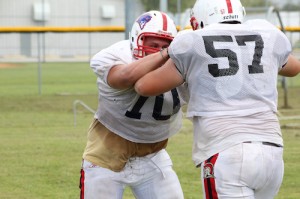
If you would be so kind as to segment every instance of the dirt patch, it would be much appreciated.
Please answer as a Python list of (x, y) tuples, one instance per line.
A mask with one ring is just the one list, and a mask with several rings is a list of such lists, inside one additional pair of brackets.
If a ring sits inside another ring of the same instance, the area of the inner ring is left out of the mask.
[(21, 65), (17, 64), (5, 63), (0, 63), (0, 69), (9, 68), (15, 68)]

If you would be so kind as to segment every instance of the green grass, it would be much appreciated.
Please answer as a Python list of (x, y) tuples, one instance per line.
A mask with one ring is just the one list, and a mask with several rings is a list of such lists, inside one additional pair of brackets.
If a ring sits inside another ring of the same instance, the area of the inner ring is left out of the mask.
[[(41, 77), (42, 83), (40, 88), (38, 84), (38, 66), (35, 62), (28, 64), (17, 64), (13, 67), (7, 68), (0, 68), (0, 155), (1, 159), (0, 168), (0, 199), (74, 199), (79, 198), (79, 191), (78, 187), (80, 174), (81, 156), (85, 146), (87, 129), (92, 119), (92, 114), (81, 106), (77, 106), (77, 125), (74, 127), (73, 101), (81, 100), (95, 110), (97, 106), (97, 93), (95, 76), (89, 67), (89, 63), (43, 63)], [(170, 139), (168, 150), (173, 160), (174, 167), (180, 179), (186, 199), (202, 198), (202, 195), (199, 170), (194, 167), (191, 157), (192, 144), (192, 126), (190, 121), (184, 119), (184, 125), (181, 131)], [(283, 183), (277, 199), (300, 199), (300, 128), (288, 128), (283, 130), (285, 145), (284, 159), (285, 163), (285, 174)], [(300, 115), (300, 77), (289, 79), (289, 104), (292, 108), (279, 110), (283, 115)], [(283, 98), (282, 89), (279, 88), (279, 106), (283, 104)], [(124, 199), (134, 198), (127, 188)], [(300, 120), (283, 121), (282, 124), (295, 123), (299, 125)], [(41, 87), (41, 94), (38, 93)]]

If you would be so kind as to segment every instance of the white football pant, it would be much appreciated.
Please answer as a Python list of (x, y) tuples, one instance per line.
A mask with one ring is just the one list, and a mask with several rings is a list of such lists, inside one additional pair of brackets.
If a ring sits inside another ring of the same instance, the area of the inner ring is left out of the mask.
[(122, 199), (124, 190), (126, 186), (130, 187), (134, 196), (138, 199), (183, 199), (183, 192), (177, 175), (172, 168), (172, 162), (167, 152), (163, 149), (155, 154), (151, 154), (144, 157), (138, 157), (130, 158), (124, 169), (120, 172), (115, 172), (108, 169), (96, 166), (89, 162), (84, 160), (83, 162), (81, 180), (81, 199)]
[(201, 164), (201, 175), (204, 195), (203, 199), (233, 199), (231, 198), (240, 199), (273, 199), (277, 194), (282, 183), (284, 170), (283, 155), (283, 147), (266, 145), (261, 142), (253, 142), (251, 143), (243, 143), (236, 145), (213, 156)]

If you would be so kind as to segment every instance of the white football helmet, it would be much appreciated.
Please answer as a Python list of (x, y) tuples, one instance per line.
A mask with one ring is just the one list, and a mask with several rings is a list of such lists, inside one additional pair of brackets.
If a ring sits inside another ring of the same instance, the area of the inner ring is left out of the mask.
[(173, 40), (177, 33), (177, 30), (174, 21), (166, 14), (162, 12), (153, 10), (145, 13), (138, 17), (135, 21), (131, 30), (130, 35), (131, 49), (134, 57), (138, 59), (145, 56), (145, 52), (152, 53), (159, 51), (160, 49), (153, 48), (149, 47), (143, 45), (144, 41), (144, 38), (148, 36), (167, 39), (171, 41)]
[(191, 20), (190, 18), (191, 25), (194, 30), (201, 28), (203, 28), (208, 25), (215, 23), (219, 23), (233, 21), (237, 22), (242, 23), (245, 15), (245, 10), (240, 1), (241, 0), (197, 0), (191, 12)]

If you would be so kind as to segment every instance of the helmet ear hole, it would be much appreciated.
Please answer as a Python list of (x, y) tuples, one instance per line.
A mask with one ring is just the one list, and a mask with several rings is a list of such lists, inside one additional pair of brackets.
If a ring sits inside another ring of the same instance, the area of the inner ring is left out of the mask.
[(201, 29), (205, 28), (204, 27), (204, 24), (202, 20), (200, 24)]

